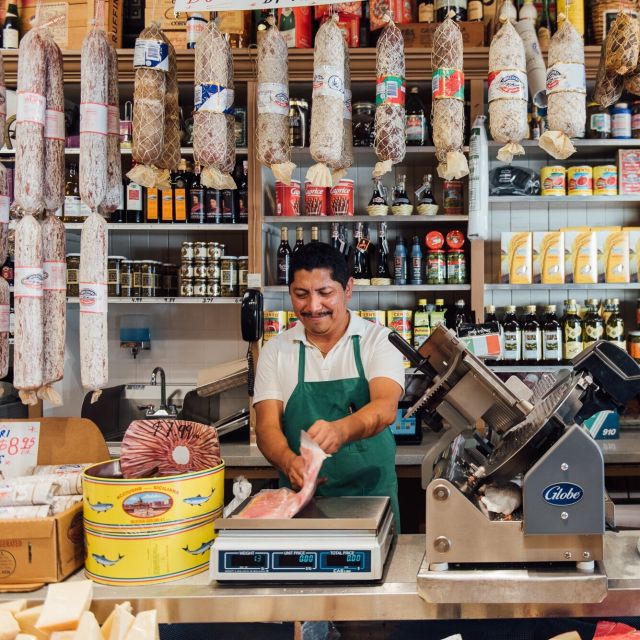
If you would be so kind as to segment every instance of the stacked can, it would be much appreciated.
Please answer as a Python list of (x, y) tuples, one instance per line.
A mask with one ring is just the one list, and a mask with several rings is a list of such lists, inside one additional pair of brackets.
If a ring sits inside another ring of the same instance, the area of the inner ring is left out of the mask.
[(207, 242), (206, 267), (206, 296), (211, 297), (218, 297), (222, 295), (221, 284), (221, 262), (224, 252), (224, 246), (216, 242)]
[(216, 242), (183, 242), (181, 249), (180, 290), (180, 295), (184, 297), (218, 297), (222, 295), (221, 286), (221, 260), (224, 253), (224, 245)]
[(185, 297), (194, 297), (195, 260), (195, 242), (183, 242), (181, 249), (180, 287), (180, 296)]

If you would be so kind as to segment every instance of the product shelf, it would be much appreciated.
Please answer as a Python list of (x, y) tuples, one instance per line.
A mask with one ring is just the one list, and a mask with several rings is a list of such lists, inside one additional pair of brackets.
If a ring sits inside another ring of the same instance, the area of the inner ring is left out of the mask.
[[(108, 297), (109, 304), (154, 304), (158, 305), (167, 304), (208, 304), (237, 305), (241, 303), (242, 298), (238, 297)], [(68, 303), (74, 305), (79, 303), (79, 298), (75, 297), (66, 298)]]
[(567, 283), (563, 284), (484, 284), (485, 291), (504, 291), (508, 290), (527, 291), (556, 291), (579, 290), (640, 290), (640, 283), (604, 283), (586, 284)]
[(392, 215), (382, 216), (359, 215), (349, 216), (265, 216), (263, 219), (265, 223), (297, 224), (299, 223), (314, 224), (329, 224), (335, 222), (381, 222), (405, 224), (409, 223), (434, 225), (437, 224), (445, 224), (455, 222), (468, 222), (468, 216), (464, 215), (445, 215), (425, 216), (421, 215), (399, 216)]
[[(180, 233), (203, 232), (217, 231), (222, 232), (245, 232), (249, 229), (247, 224), (199, 224), (191, 223), (187, 224), (177, 223), (108, 223), (108, 230), (111, 232), (118, 232), (127, 233), (133, 231), (164, 232), (171, 233)], [(67, 231), (81, 231), (84, 223), (65, 223), (65, 227)]]
[[(538, 146), (538, 140), (522, 140), (521, 144), (525, 151), (525, 155), (514, 157), (513, 163), (517, 165), (519, 161), (538, 160), (547, 160), (549, 165), (569, 166), (583, 164), (588, 160), (598, 160), (609, 159), (609, 163), (614, 164), (618, 149), (640, 149), (640, 139), (588, 139), (573, 139), (572, 141), (577, 153), (565, 160), (556, 160), (545, 151)], [(504, 145), (490, 139), (488, 143), (490, 154), (490, 160), (494, 160), (497, 150)]]
[[(70, 147), (65, 149), (65, 155), (74, 156), (79, 156), (80, 151), (80, 147)], [(2, 148), (0, 151), (0, 156), (15, 156), (15, 149)], [(184, 156), (189, 156), (193, 155), (193, 147), (181, 147), (180, 153)], [(248, 149), (245, 147), (236, 147), (236, 155), (248, 155)], [(132, 148), (121, 148), (121, 155), (126, 156), (132, 156)]]
[[(373, 293), (406, 292), (442, 292), (443, 295), (449, 292), (460, 291), (470, 291), (471, 285), (397, 285), (377, 286), (355, 285), (353, 290), (357, 293), (365, 293), (369, 292)], [(264, 293), (288, 293), (289, 289), (287, 286), (279, 286), (272, 285), (264, 287)]]
[(489, 199), (490, 204), (509, 204), (518, 203), (527, 204), (550, 203), (583, 206), (593, 204), (620, 203), (640, 203), (640, 194), (631, 194), (633, 195), (589, 196), (490, 196)]

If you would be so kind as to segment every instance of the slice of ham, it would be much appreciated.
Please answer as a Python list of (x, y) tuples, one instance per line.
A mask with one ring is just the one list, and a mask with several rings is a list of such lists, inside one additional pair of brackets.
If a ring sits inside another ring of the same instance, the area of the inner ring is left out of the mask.
[(306, 432), (302, 430), (300, 452), (305, 464), (303, 476), (304, 480), (301, 490), (296, 492), (288, 488), (283, 488), (276, 490), (261, 490), (236, 517), (243, 518), (276, 519), (288, 519), (293, 517), (306, 506), (314, 495), (318, 476), (323, 462), (328, 456)]

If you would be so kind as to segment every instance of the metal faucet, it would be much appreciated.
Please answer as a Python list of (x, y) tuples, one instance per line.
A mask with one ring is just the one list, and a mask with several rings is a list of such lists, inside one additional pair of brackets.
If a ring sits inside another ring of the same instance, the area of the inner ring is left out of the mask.
[(145, 416), (148, 418), (152, 418), (169, 417), (173, 418), (177, 417), (177, 411), (175, 405), (167, 406), (166, 389), (166, 378), (164, 369), (161, 367), (155, 367), (152, 373), (151, 382), (152, 386), (157, 384), (157, 374), (160, 373), (161, 396), (160, 407), (156, 410), (151, 404), (147, 409)]

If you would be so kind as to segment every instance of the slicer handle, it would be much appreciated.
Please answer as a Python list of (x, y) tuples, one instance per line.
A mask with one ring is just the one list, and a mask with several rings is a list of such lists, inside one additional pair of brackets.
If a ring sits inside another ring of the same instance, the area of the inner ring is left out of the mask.
[(388, 338), (392, 345), (395, 347), (410, 361), (411, 365), (423, 372), (424, 374), (432, 379), (436, 377), (437, 373), (430, 364), (427, 358), (423, 358), (417, 350), (413, 349), (397, 332), (391, 332)]

